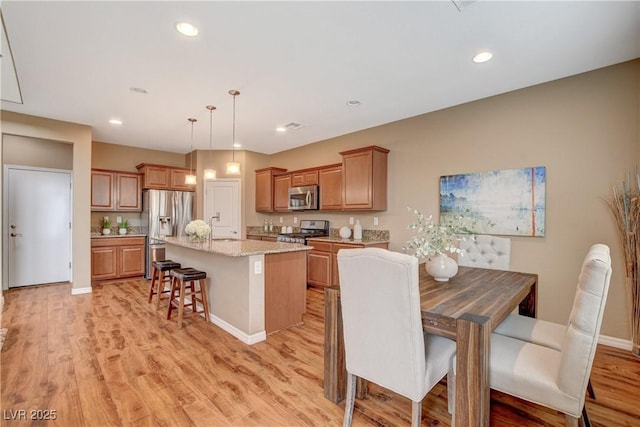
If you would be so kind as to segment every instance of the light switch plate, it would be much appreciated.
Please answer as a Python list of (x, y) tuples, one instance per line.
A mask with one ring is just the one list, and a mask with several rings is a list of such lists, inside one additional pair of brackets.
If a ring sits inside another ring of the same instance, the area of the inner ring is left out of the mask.
[(262, 274), (262, 261), (256, 261), (254, 265), (254, 273), (257, 275)]
[(349, 224), (352, 225), (354, 224), (354, 217), (349, 217)]

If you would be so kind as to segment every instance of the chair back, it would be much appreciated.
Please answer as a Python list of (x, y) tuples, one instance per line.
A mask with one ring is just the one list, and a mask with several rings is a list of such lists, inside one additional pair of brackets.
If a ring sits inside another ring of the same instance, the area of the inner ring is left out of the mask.
[(602, 244), (596, 244), (591, 247), (584, 259), (577, 286), (576, 293), (562, 345), (562, 352), (557, 381), (558, 386), (563, 392), (580, 400), (580, 405), (584, 404), (585, 392), (594, 358), (608, 292), (612, 269), (609, 247)]
[(340, 282), (346, 366), (349, 373), (376, 383), (414, 401), (420, 401), (426, 393), (425, 386), (426, 367), (424, 338), (421, 318), (418, 273), (418, 261), (415, 257), (379, 248), (341, 249), (337, 255)]
[(475, 238), (468, 238), (459, 242), (459, 247), (462, 252), (458, 257), (458, 265), (463, 266), (502, 270), (510, 270), (511, 239), (504, 238), (487, 235), (476, 235)]

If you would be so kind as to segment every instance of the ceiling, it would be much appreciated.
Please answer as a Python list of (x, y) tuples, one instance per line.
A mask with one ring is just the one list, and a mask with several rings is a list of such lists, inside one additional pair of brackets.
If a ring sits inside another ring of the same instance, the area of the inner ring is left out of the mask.
[[(227, 93), (231, 88), (242, 92), (236, 99), (236, 138), (244, 149), (269, 154), (475, 100), (618, 63), (640, 57), (640, 1), (499, 2), (477, 1), (347, 2), (45, 2), (2, 1), (1, 7), (23, 103), (2, 101), (1, 109), (92, 126), (95, 141), (185, 153), (190, 150), (190, 117), (195, 117), (193, 149), (209, 148), (209, 104), (217, 106), (213, 114), (213, 149), (232, 148), (233, 97)], [(199, 36), (190, 39), (175, 31), (175, 23), (186, 20), (198, 26)], [(494, 59), (482, 65), (471, 62), (472, 55), (488, 48)], [(293, 122), (304, 126), (280, 134), (275, 128)], [(107, 123), (111, 117), (124, 121), (120, 126)], [(12, 93), (7, 83), (3, 80), (2, 93)], [(353, 99), (361, 102), (360, 107), (347, 106)], [(131, 88), (145, 89), (147, 94), (134, 93)], [(3, 64), (9, 58), (3, 46)]]

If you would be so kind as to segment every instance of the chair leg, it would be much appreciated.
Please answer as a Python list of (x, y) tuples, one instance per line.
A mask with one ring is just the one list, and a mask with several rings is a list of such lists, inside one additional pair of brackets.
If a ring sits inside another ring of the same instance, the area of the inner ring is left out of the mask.
[(158, 271), (155, 267), (152, 272), (152, 279), (150, 284), (149, 291), (148, 303), (151, 303), (152, 301), (153, 296), (156, 289), (156, 276)]
[(591, 427), (590, 419), (589, 419), (586, 407), (586, 403), (583, 407), (582, 415), (581, 419), (583, 427)]
[(206, 287), (206, 279), (201, 279), (199, 282), (201, 298), (201, 300), (203, 307), (205, 320), (208, 322), (211, 320), (209, 318), (208, 303)]
[(420, 401), (412, 401), (412, 427), (420, 427), (421, 423), (421, 410), (422, 402)]
[(565, 414), (565, 423), (566, 427), (579, 427), (579, 420), (581, 419)]
[(352, 418), (354, 406), (356, 389), (356, 376), (347, 372), (347, 393), (346, 397), (344, 418), (343, 423), (343, 427), (350, 427), (352, 422)]
[(588, 383), (587, 388), (588, 394), (592, 399), (596, 399), (596, 395), (593, 388), (590, 377)]
[[(447, 373), (447, 387), (448, 407), (448, 411), (454, 418), (455, 414), (455, 383), (456, 379), (453, 368)], [(454, 425), (454, 420), (452, 419), (451, 425)]]

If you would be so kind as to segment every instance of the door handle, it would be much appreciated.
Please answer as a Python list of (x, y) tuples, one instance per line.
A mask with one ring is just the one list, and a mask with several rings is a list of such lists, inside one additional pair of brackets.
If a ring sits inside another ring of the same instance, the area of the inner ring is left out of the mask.
[(307, 208), (311, 208), (311, 192), (309, 191), (307, 191), (306, 197), (305, 199), (307, 207)]
[(22, 237), (22, 234), (20, 234), (12, 232), (11, 234), (10, 232), (10, 236), (13, 237)]

